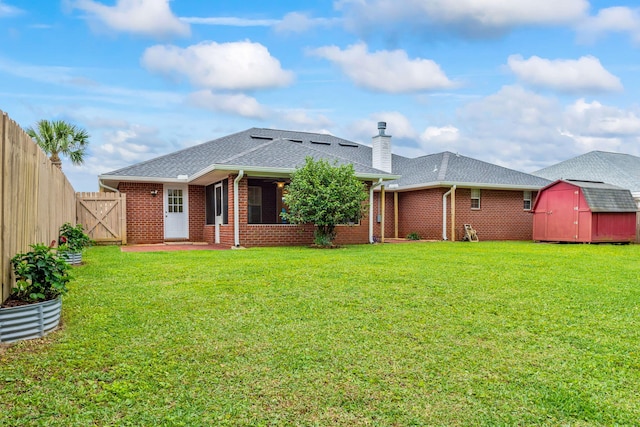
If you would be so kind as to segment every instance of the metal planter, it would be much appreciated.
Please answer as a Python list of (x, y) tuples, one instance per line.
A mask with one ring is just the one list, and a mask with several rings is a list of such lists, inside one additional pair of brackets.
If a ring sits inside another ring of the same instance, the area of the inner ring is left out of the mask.
[(82, 252), (61, 252), (60, 255), (61, 258), (71, 265), (78, 265), (82, 263)]
[(8, 343), (17, 341), (42, 337), (58, 327), (60, 320), (62, 304), (62, 297), (55, 298), (57, 299), (27, 305), (7, 308), (0, 308), (0, 343)]

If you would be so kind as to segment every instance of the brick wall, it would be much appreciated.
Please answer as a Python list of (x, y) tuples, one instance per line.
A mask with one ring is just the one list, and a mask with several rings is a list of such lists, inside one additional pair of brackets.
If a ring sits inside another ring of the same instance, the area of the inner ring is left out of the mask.
[[(470, 208), (470, 189), (456, 189), (456, 240), (461, 240), (464, 235), (463, 224), (469, 223), (476, 229), (481, 240), (532, 240), (533, 214), (523, 210), (523, 191), (491, 190), (481, 190), (481, 207), (478, 211)], [(127, 238), (130, 243), (158, 243), (164, 241), (163, 187), (161, 183), (123, 183), (119, 187), (120, 191), (127, 194), (127, 219), (128, 227)], [(399, 217), (398, 237), (403, 238), (416, 231), (423, 239), (442, 240), (442, 196), (449, 188), (438, 188), (398, 193)], [(262, 225), (247, 224), (247, 177), (239, 182), (240, 244), (247, 247), (256, 246), (305, 245), (313, 242), (313, 227), (284, 224)], [(189, 186), (189, 240), (214, 242), (214, 226), (205, 224), (205, 192), (203, 186)], [(338, 226), (336, 244), (355, 244), (368, 242), (368, 212), (358, 226)], [(231, 175), (228, 179), (228, 211), (229, 223), (220, 227), (221, 244), (232, 246), (234, 242), (233, 213), (233, 182), (236, 177)], [(394, 197), (392, 192), (387, 192), (385, 199), (385, 238), (394, 237)], [(374, 236), (381, 236), (378, 220), (380, 192), (374, 194)], [(450, 239), (450, 198), (447, 198), (447, 234)], [(153, 190), (159, 191), (157, 196), (150, 195)]]
[(188, 188), (189, 216), (189, 240), (192, 242), (201, 242), (205, 241), (204, 236), (204, 228), (206, 223), (205, 202), (205, 186), (199, 186), (189, 185)]
[[(163, 185), (160, 183), (140, 183), (122, 182), (118, 187), (119, 191), (127, 195), (127, 241), (132, 244), (143, 243), (159, 243), (163, 241), (164, 237), (164, 224)], [(151, 191), (158, 191), (156, 196), (151, 195)]]
[[(471, 189), (456, 189), (456, 240), (461, 240), (464, 235), (463, 224), (470, 224), (476, 229), (481, 240), (532, 240), (533, 215), (528, 211), (523, 211), (523, 192), (504, 190), (481, 190), (480, 210), (471, 210)], [(399, 226), (398, 237), (403, 238), (416, 231), (423, 239), (442, 240), (442, 196), (450, 188), (437, 188), (398, 193), (399, 212), (398, 216)], [(386, 192), (385, 237), (394, 237), (393, 213), (393, 193)], [(447, 197), (447, 236), (451, 240), (451, 208), (450, 197)], [(374, 215), (378, 215), (378, 210), (380, 193), (376, 191), (374, 205)], [(380, 236), (380, 224), (376, 222), (374, 226), (374, 235)], [(532, 199), (537, 195), (533, 192)]]
[[(523, 210), (523, 191), (491, 190), (481, 190), (480, 205), (480, 210), (472, 210), (470, 202), (471, 194), (469, 189), (457, 189), (456, 194), (456, 221), (457, 239), (461, 240), (464, 235), (463, 224), (471, 224), (478, 234), (479, 240), (532, 240), (533, 226), (533, 212)], [(531, 198), (536, 198), (534, 193)]]
[[(288, 224), (248, 224), (248, 180), (245, 176), (238, 184), (239, 212), (239, 228), (240, 244), (245, 247), (266, 246), (308, 245), (313, 243), (313, 233), (314, 227), (310, 225), (304, 225), (300, 226)], [(338, 226), (337, 231), (336, 244), (349, 244), (368, 243), (368, 215), (357, 226)], [(236, 176), (229, 176), (229, 201), (228, 205), (229, 219), (229, 224), (221, 226), (221, 244), (232, 246), (234, 242), (233, 213), (233, 182)], [(215, 226), (205, 226), (204, 233), (205, 241), (213, 243), (215, 236)]]

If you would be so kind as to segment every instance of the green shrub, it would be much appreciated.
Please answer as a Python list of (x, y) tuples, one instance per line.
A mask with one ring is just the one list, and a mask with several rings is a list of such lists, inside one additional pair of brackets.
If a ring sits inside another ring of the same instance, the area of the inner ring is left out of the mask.
[(408, 233), (407, 238), (409, 240), (419, 240), (421, 239), (420, 235), (416, 232), (413, 232), (409, 234)]
[(66, 223), (60, 226), (58, 243), (60, 252), (81, 252), (83, 248), (90, 246), (93, 242), (88, 235), (84, 233), (82, 224), (78, 224), (74, 227), (70, 223)]
[(16, 255), (10, 260), (16, 276), (16, 285), (12, 290), (12, 299), (30, 302), (37, 302), (50, 300), (67, 293), (68, 290), (66, 286), (70, 279), (68, 272), (70, 267), (65, 261), (58, 257), (52, 248), (41, 243), (31, 245), (32, 251)]

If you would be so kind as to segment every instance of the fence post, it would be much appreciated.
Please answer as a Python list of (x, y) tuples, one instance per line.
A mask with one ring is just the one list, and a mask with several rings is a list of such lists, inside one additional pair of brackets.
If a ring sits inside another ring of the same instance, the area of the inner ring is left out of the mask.
[(9, 273), (10, 269), (9, 263), (10, 257), (6, 252), (5, 243), (5, 229), (6, 231), (5, 221), (5, 150), (7, 134), (6, 129), (7, 115), (0, 110), (0, 228), (0, 280), (2, 281), (0, 285), (0, 301), (4, 301), (8, 297), (10, 289), (10, 277)]

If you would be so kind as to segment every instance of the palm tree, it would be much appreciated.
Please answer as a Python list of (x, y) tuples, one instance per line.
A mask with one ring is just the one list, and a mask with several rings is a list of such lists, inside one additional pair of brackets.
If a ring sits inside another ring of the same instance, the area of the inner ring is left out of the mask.
[(29, 126), (26, 130), (26, 133), (33, 138), (36, 143), (49, 156), (52, 163), (61, 168), (61, 163), (60, 154), (69, 158), (74, 165), (81, 165), (84, 161), (84, 156), (88, 145), (89, 135), (87, 131), (74, 125), (68, 123), (62, 120), (41, 120), (36, 123), (35, 129)]

